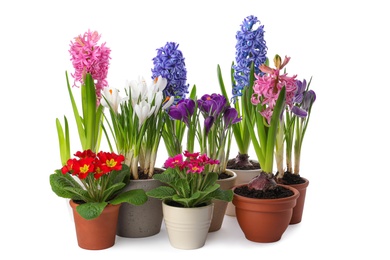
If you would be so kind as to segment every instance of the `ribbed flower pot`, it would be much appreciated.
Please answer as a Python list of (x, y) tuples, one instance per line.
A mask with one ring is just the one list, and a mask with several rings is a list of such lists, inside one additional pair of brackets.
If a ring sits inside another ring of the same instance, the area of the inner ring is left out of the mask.
[[(209, 232), (213, 232), (218, 231), (221, 227), (222, 226), (225, 215), (226, 210), (229, 202), (218, 200), (213, 200), (214, 206), (213, 216), (212, 218), (210, 227)], [(230, 178), (222, 179), (217, 180), (217, 183), (221, 185), (220, 186), (222, 190), (228, 190), (234, 187), (235, 183), (236, 183), (237, 175), (233, 170), (226, 169), (225, 173), (231, 176)]]
[(188, 208), (172, 206), (163, 201), (162, 203), (164, 220), (170, 243), (174, 247), (178, 249), (197, 249), (203, 247), (206, 241), (213, 213), (214, 203), (205, 206), (192, 208)]

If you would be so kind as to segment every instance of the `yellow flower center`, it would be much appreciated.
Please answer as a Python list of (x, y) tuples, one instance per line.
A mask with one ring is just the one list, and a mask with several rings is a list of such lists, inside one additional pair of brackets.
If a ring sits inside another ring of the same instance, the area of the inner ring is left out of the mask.
[(114, 159), (111, 159), (106, 161), (106, 165), (109, 167), (115, 167), (117, 163)]

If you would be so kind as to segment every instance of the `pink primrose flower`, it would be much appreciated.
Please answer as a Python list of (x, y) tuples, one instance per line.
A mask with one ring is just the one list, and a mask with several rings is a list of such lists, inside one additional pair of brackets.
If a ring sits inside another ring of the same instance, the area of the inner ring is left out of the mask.
[(164, 165), (165, 168), (169, 168), (182, 167), (183, 163), (183, 158), (182, 154), (178, 154), (173, 157), (168, 158), (165, 162)]

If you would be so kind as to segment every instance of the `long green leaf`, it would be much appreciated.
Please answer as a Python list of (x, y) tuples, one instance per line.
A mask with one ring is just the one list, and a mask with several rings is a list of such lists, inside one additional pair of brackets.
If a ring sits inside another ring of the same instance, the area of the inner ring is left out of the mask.
[(275, 105), (273, 110), (273, 114), (272, 114), (270, 126), (267, 133), (267, 137), (266, 158), (264, 167), (262, 167), (263, 170), (268, 173), (272, 173), (273, 165), (274, 153), (276, 138), (277, 130), (279, 123), (281, 114), (283, 110), (285, 102), (285, 97), (286, 91), (285, 87), (282, 87)]

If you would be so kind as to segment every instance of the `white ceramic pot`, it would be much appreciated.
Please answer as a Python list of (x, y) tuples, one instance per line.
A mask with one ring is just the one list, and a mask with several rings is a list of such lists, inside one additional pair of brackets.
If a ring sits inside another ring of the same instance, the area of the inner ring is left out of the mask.
[(177, 207), (168, 205), (164, 200), (162, 203), (164, 221), (170, 242), (173, 247), (180, 249), (195, 249), (203, 247), (206, 241), (213, 213), (214, 203), (201, 207), (191, 208)]

